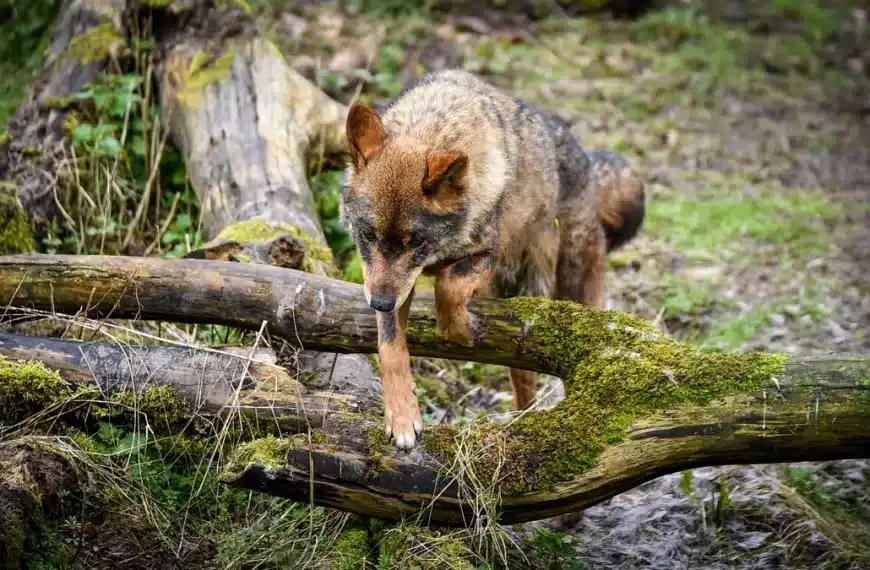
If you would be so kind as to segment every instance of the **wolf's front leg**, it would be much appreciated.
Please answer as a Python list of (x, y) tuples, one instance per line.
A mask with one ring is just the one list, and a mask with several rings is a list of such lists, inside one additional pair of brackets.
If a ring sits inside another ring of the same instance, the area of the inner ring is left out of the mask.
[(463, 259), (441, 270), (436, 276), (435, 286), (436, 320), (440, 334), (450, 340), (459, 344), (472, 345), (482, 334), (466, 307), (468, 300), (479, 291), (487, 292), (492, 277), (493, 265), (493, 253), (488, 250)]
[(390, 312), (377, 311), (378, 343), (378, 350), (385, 406), (385, 427), (387, 435), (392, 435), (398, 449), (409, 449), (415, 446), (416, 437), (422, 434), (423, 425), (415, 393), (415, 387), (410, 366), (410, 357), (406, 341), (405, 330), (414, 291), (412, 290), (403, 304), (398, 310)]

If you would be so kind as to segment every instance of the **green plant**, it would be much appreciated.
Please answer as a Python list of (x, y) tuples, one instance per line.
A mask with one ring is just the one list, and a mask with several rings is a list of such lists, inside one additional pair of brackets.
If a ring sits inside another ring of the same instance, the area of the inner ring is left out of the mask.
[(546, 570), (583, 570), (583, 566), (576, 561), (578, 555), (575, 544), (577, 539), (567, 534), (553, 531), (543, 528), (535, 528), (532, 537), (527, 541), (529, 563), (531, 568)]
[(76, 155), (74, 159), (62, 166), (60, 182), (66, 186), (60, 194), (63, 217), (55, 221), (43, 244), (49, 253), (120, 253), (135, 249), (148, 253), (157, 250), (175, 258), (200, 245), (203, 239), (194, 220), (198, 218), (198, 202), (187, 182), (185, 165), (180, 153), (171, 146), (156, 103), (149, 99), (151, 76), (118, 71), (103, 75), (99, 82), (89, 84), (69, 98), (73, 109), (66, 123)]
[(339, 207), (341, 196), (341, 171), (327, 170), (310, 178), (310, 182), (322, 228), (328, 243), (336, 259), (345, 260), (355, 248), (352, 238), (346, 228), (339, 219)]

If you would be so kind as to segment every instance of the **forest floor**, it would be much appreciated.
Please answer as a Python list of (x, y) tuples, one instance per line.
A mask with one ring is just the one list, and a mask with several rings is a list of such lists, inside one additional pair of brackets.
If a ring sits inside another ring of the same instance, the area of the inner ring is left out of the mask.
[[(433, 15), (398, 2), (385, 11), (349, 13), (315, 2), (285, 12), (263, 0), (263, 25), (291, 64), (345, 103), (358, 93), (368, 103), (380, 103), (425, 69), (461, 66), (570, 121), (584, 148), (610, 148), (624, 154), (648, 179), (648, 216), (637, 239), (611, 256), (607, 284), (608, 305), (653, 320), (670, 335), (713, 351), (771, 350), (806, 355), (870, 350), (870, 75), (870, 12), (858, 1), (827, 9), (822, 3), (779, 0), (764, 8), (749, 2), (721, 2), (714, 10), (700, 2), (680, 2), (631, 22), (594, 17), (533, 22), (499, 13)], [(456, 559), (444, 556), (421, 537), (413, 548), (419, 567), (494, 568), (508, 559), (513, 567), (581, 569), (628, 568), (695, 569), (870, 568), (870, 461), (839, 461), (826, 463), (708, 468), (662, 477), (574, 516), (501, 529), (504, 548), (483, 547), (467, 536)], [(198, 525), (195, 532), (211, 538), (217, 554), (196, 554), (183, 567), (260, 568), (319, 567), (317, 553), (327, 560), (338, 531), (350, 517), (262, 498), (256, 511), (244, 496), (207, 508), (186, 496), (197, 484), (168, 474), (171, 469), (153, 459), (135, 475), (153, 492), (150, 500), (172, 512), (232, 521)], [(478, 414), (508, 411), (511, 399), (505, 368), (416, 357), (414, 364), (426, 422), (455, 422)], [(332, 208), (338, 192), (336, 172), (312, 174), (328, 235), (340, 260), (352, 253)], [(174, 255), (196, 243), (196, 206), (183, 200), (154, 254)], [(98, 437), (101, 453), (139, 444), (108, 426)], [(90, 251), (62, 230), (43, 244), (43, 250)], [(555, 378), (541, 378), (539, 393), (542, 407), (559, 399), (562, 384)], [(382, 555), (372, 561), (371, 568), (405, 567)], [(320, 551), (305, 538), (316, 532), (324, 541)], [(202, 336), (183, 328), (189, 342), (203, 342)], [(0, 87), (12, 100), (15, 87)], [(182, 553), (180, 538), (170, 550)]]

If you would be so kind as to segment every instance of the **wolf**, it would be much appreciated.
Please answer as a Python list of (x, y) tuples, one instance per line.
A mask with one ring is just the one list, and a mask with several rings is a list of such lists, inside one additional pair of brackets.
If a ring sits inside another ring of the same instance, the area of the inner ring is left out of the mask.
[[(378, 350), (385, 406), (385, 429), (400, 450), (414, 447), (423, 429), (404, 332), (417, 278), (422, 274), (435, 276), (436, 321), (439, 334), (451, 341), (472, 346), (481, 331), (465, 306), (472, 296), (511, 297), (519, 296), (567, 299), (600, 309), (605, 303), (606, 254), (633, 239), (641, 228), (646, 210), (644, 183), (623, 157), (607, 150), (584, 151), (566, 123), (555, 116), (509, 95), (470, 72), (452, 69), (428, 74), (394, 98), (381, 114), (359, 103), (350, 107), (345, 125), (350, 158), (340, 204), (341, 218), (351, 234), (361, 258), (366, 303), (377, 312)], [(528, 408), (535, 396), (536, 374), (528, 370), (510, 369), (514, 410)]]

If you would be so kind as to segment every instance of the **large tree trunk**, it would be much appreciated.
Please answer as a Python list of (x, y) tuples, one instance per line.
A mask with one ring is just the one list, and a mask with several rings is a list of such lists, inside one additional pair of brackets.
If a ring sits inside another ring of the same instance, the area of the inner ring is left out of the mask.
[[(476, 298), (469, 307), (487, 327), (477, 348), (453, 345), (436, 334), (432, 294), (422, 294), (414, 303), (408, 325), (408, 344), (413, 354), (481, 361), (551, 373), (565, 377), (566, 398), (552, 410), (530, 413), (507, 424), (491, 422), (463, 430), (438, 426), (426, 428), (421, 448), (397, 453), (383, 437), (381, 417), (348, 413), (327, 416), (312, 443), (286, 450), (286, 456), (238, 466), (228, 481), (234, 485), (389, 519), (422, 511), (426, 521), (463, 525), (476, 516), (497, 516), (485, 507), (497, 507), (500, 522), (526, 521), (576, 511), (665, 473), (706, 465), (870, 457), (869, 359), (863, 357), (796, 358), (773, 368), (763, 355), (725, 357), (697, 352), (666, 338), (642, 320), (610, 311), (595, 312), (570, 303), (535, 300), (530, 310), (523, 302)], [(0, 303), (6, 306), (104, 316), (219, 323), (258, 331), (264, 321), (270, 334), (321, 350), (372, 352), (377, 348), (374, 312), (365, 305), (360, 286), (282, 268), (195, 260), (175, 261), (113, 257), (15, 256), (0, 258)], [(564, 454), (534, 434), (555, 417), (561, 423), (550, 428), (580, 442), (604, 435), (601, 447), (583, 463), (558, 471)], [(654, 365), (650, 382), (623, 385), (624, 379)], [(620, 335), (602, 345), (595, 336), (616, 329)], [(553, 470), (561, 474), (542, 486), (537, 474)], [(596, 368), (597, 359), (622, 353), (603, 368)], [(612, 422), (625, 414), (632, 418), (626, 425)]]

